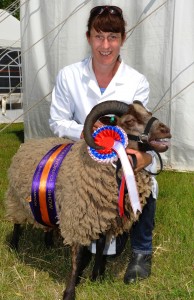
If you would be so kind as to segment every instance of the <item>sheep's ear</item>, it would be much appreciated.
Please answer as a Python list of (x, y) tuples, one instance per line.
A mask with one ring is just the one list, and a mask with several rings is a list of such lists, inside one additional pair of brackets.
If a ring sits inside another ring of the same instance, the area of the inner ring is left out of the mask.
[[(147, 112), (150, 116), (151, 115), (153, 114), (146, 108), (143, 106), (145, 105), (141, 104), (143, 103), (137, 100), (133, 101), (133, 104), (137, 104), (140, 105), (138, 109), (137, 105), (135, 110), (141, 112), (139, 113), (143, 114), (143, 110), (144, 109), (144, 112), (147, 114)], [(143, 108), (139, 110), (140, 107)]]
[(134, 104), (138, 104), (142, 106), (143, 106), (142, 102), (138, 100), (134, 100), (133, 103)]

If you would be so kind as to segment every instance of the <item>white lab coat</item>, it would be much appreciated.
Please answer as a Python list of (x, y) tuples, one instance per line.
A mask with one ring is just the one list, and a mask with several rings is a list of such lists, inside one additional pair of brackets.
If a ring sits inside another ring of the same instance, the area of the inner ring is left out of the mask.
[(64, 67), (59, 73), (56, 80), (56, 84), (52, 94), (52, 101), (50, 111), (50, 117), (49, 121), (50, 127), (54, 134), (60, 137), (67, 137), (75, 141), (79, 139), (82, 131), (85, 119), (88, 114), (95, 105), (101, 102), (109, 100), (119, 100), (129, 104), (136, 100), (141, 101), (145, 107), (148, 103), (149, 89), (149, 84), (145, 77), (141, 74), (126, 64), (121, 59), (121, 63), (114, 77), (102, 95), (101, 93), (92, 66), (92, 59), (89, 57), (80, 62)]

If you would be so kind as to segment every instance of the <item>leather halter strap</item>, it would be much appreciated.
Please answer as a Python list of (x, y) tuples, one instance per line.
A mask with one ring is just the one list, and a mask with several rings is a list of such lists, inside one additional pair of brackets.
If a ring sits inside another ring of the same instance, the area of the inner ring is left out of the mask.
[[(147, 124), (143, 133), (139, 135), (138, 136), (129, 134), (127, 135), (130, 141), (131, 140), (136, 141), (142, 143), (148, 144), (148, 135), (152, 125), (155, 120), (159, 120), (157, 118), (153, 117), (151, 117)], [(163, 168), (163, 163), (160, 154), (156, 151), (149, 145), (149, 149), (150, 151), (154, 151), (157, 155), (159, 159), (160, 165), (160, 170), (158, 172), (154, 173), (151, 172), (146, 170), (149, 174), (153, 175), (157, 175), (161, 172)]]
[(156, 119), (158, 118), (152, 117), (151, 118), (148, 122), (145, 129), (144, 134), (148, 135), (149, 132), (154, 121), (159, 119)]
[(148, 139), (148, 135), (152, 125), (155, 120), (159, 120), (157, 118), (153, 117), (151, 117), (151, 118), (148, 122), (143, 133), (139, 135), (138, 136), (129, 134), (127, 135), (129, 139), (135, 141), (143, 143), (147, 143)]

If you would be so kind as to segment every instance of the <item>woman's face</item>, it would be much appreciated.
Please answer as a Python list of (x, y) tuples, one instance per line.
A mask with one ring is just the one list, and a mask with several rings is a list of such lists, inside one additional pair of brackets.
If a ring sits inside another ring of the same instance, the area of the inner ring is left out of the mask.
[(92, 52), (93, 60), (94, 63), (97, 63), (105, 65), (109, 65), (115, 63), (120, 53), (120, 49), (124, 42), (125, 38), (122, 38), (121, 33), (103, 32), (102, 31), (98, 32), (93, 28), (92, 28), (89, 37), (87, 34), (88, 43), (90, 44)]

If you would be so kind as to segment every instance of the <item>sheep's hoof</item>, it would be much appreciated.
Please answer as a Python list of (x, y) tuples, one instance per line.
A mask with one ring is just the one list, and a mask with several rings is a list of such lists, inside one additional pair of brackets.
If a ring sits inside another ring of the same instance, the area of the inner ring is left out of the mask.
[(14, 227), (11, 241), (8, 244), (10, 248), (11, 249), (17, 251), (18, 251), (19, 237), (20, 239), (21, 231), (21, 225), (19, 224), (14, 224)]
[(100, 273), (92, 273), (91, 277), (90, 275), (90, 279), (93, 283), (94, 282), (98, 280), (100, 282), (104, 281), (105, 274), (104, 273), (98, 274)]
[(54, 246), (53, 235), (53, 231), (47, 231), (49, 232), (45, 232), (45, 235), (44, 240), (46, 248), (48, 248), (48, 249), (53, 247)]
[(75, 292), (70, 291), (66, 290), (65, 289), (63, 296), (63, 300), (75, 300)]
[(8, 244), (8, 245), (10, 249), (18, 252), (18, 242), (16, 243), (15, 241), (11, 240)]

